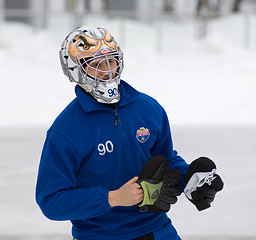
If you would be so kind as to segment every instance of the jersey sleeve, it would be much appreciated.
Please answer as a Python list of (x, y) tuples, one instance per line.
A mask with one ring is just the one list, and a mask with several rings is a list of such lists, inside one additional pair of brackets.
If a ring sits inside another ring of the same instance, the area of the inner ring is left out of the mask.
[(159, 154), (163, 155), (165, 157), (169, 160), (170, 164), (170, 169), (176, 169), (180, 170), (182, 177), (181, 186), (183, 190), (184, 179), (186, 172), (187, 174), (188, 166), (189, 166), (184, 159), (180, 156), (179, 156), (177, 151), (173, 149), (173, 144), (170, 126), (168, 118), (166, 113), (164, 109), (162, 107), (161, 110), (161, 127), (158, 133), (157, 139), (151, 151), (151, 155), (153, 156)]
[(77, 187), (76, 174), (79, 169), (81, 161), (81, 157), (78, 151), (71, 141), (63, 135), (55, 131), (49, 130), (43, 148), (39, 168), (36, 189), (36, 200), (38, 204), (45, 216), (52, 220), (70, 220), (83, 219), (95, 217), (112, 210), (108, 201), (108, 190), (99, 187), (81, 188)]

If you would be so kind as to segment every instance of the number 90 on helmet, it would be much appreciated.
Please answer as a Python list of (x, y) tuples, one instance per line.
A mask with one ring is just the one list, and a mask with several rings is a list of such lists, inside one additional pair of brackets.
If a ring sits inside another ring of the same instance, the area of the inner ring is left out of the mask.
[[(123, 68), (123, 54), (115, 39), (111, 36), (107, 30), (103, 28), (82, 26), (82, 27), (77, 28), (68, 35), (63, 42), (59, 53), (62, 69), (64, 73), (69, 79), (71, 82), (75, 82), (87, 92), (89, 92), (98, 102), (110, 104), (118, 102), (120, 99), (120, 93), (119, 88), (120, 82), (120, 78)], [(104, 68), (100, 67), (104, 64)]]

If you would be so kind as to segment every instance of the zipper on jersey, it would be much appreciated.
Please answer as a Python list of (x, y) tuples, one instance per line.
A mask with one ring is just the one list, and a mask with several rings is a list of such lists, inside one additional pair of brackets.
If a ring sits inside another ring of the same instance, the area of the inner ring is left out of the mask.
[(115, 127), (118, 125), (119, 117), (116, 111), (117, 110), (114, 110), (115, 114)]
[(114, 110), (115, 116), (115, 126), (116, 128), (119, 123), (122, 130), (124, 137), (128, 137), (127, 136), (124, 129), (121, 119), (120, 119), (116, 110), (117, 109)]

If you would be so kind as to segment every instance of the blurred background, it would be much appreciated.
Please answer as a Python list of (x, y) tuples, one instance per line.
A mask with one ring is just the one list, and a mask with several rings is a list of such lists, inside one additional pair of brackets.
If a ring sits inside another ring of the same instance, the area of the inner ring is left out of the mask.
[(137, 89), (156, 98), (165, 109), (170, 121), (173, 137), (174, 147), (185, 160), (189, 163), (199, 156), (208, 156), (215, 161), (219, 172), (225, 183), (224, 190), (218, 194), (210, 209), (200, 213), (183, 195), (168, 213), (183, 240), (248, 240), (256, 239), (256, 190), (256, 22), (256, 0), (59, 0), (0, 0), (0, 183), (0, 239), (34, 240), (53, 239), (71, 239), (71, 227), (69, 222), (56, 222), (48, 220), (43, 216), (35, 202), (34, 195), (38, 166), (46, 131), (57, 116), (75, 96), (74, 85), (63, 74), (60, 66), (58, 54), (61, 44), (67, 34), (79, 25), (92, 25), (106, 28), (117, 40), (124, 54), (125, 66), (122, 78)]

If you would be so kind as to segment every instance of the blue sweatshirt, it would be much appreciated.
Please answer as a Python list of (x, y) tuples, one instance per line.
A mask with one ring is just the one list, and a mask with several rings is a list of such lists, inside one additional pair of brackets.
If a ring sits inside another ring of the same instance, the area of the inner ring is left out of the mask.
[(108, 201), (108, 192), (119, 188), (134, 176), (138, 176), (145, 162), (154, 155), (161, 154), (170, 161), (170, 168), (179, 169), (184, 177), (188, 167), (186, 163), (173, 148), (169, 124), (166, 113), (156, 100), (144, 94), (137, 91), (125, 82), (121, 80), (121, 98), (115, 109), (105, 106), (83, 92), (80, 87), (76, 86), (75, 91), (77, 96), (56, 119), (48, 131), (41, 156), (36, 189), (36, 200), (45, 216), (52, 220), (70, 220), (73, 226), (72, 231), (73, 237), (79, 240), (127, 240), (134, 238), (159, 229), (170, 221), (165, 213), (158, 214), (147, 212), (142, 213), (135, 207), (117, 207), (111, 208)]

